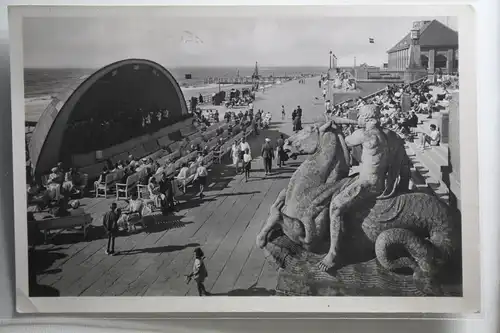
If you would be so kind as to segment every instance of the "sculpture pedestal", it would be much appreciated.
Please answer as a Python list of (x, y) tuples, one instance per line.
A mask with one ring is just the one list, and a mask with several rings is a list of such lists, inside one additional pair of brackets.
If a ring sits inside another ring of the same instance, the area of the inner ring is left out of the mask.
[[(324, 272), (318, 269), (317, 265), (324, 255), (308, 252), (289, 240), (287, 236), (279, 236), (267, 244), (264, 250), (268, 261), (278, 269), (278, 279), (276, 289), (277, 294), (292, 296), (428, 296), (425, 291), (425, 281), (417, 281), (410, 275), (402, 275), (388, 271), (382, 267), (372, 255), (373, 245), (369, 247), (369, 243), (358, 237), (350, 238), (347, 243), (351, 244), (349, 253), (350, 259), (344, 258), (338, 270), (334, 272)], [(444, 296), (461, 296), (461, 284), (446, 284), (441, 286)]]
[(404, 73), (404, 80), (405, 84), (408, 84), (412, 82), (420, 79), (427, 76), (428, 74), (426, 69), (422, 68), (407, 68)]

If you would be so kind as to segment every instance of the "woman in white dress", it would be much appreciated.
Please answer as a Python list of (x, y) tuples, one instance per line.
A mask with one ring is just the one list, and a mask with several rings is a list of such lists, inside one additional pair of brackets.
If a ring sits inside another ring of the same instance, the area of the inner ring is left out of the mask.
[(70, 168), (68, 172), (65, 173), (65, 176), (64, 181), (62, 187), (65, 193), (72, 193), (74, 185), (73, 182), (73, 169)]
[(47, 181), (47, 188), (49, 195), (52, 200), (59, 201), (61, 196), (61, 186), (62, 178), (61, 180), (62, 175), (57, 167), (52, 168), (52, 169)]
[(154, 202), (155, 207), (160, 207), (162, 206), (162, 202), (165, 198), (163, 194), (161, 194), (159, 190), (159, 186), (156, 181), (155, 177), (151, 177), (148, 184), (148, 189), (150, 197)]
[(240, 150), (240, 145), (239, 143), (235, 141), (232, 146), (231, 151), (232, 158), (233, 164), (234, 165), (236, 169), (236, 173), (239, 173), (238, 166), (239, 162)]

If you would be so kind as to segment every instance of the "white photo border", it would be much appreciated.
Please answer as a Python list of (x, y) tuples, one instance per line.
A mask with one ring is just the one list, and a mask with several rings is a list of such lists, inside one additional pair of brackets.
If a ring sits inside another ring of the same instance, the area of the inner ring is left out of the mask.
[[(298, 313), (303, 314), (326, 313), (374, 313), (394, 314), (398, 313), (461, 314), (480, 313), (481, 302), (479, 232), (478, 150), (476, 89), (477, 85), (476, 68), (476, 14), (473, 6), (469, 5), (342, 5), (318, 6), (111, 6), (9, 6), (9, 20), (11, 67), (13, 157), (16, 288), (17, 312), (22, 313), (107, 313), (138, 313), (222, 313), (226, 315), (241, 313), (257, 314), (262, 313)], [(462, 197), (461, 202), (462, 222), (463, 297), (209, 297), (205, 298), (187, 297), (29, 297), (25, 175), (24, 91), (23, 40), (23, 19), (30, 17), (116, 17), (122, 18), (143, 16), (152, 17), (184, 16), (215, 17), (256, 17), (312, 17), (434, 16), (458, 16), (460, 55), (459, 69), (460, 77), (460, 151), (461, 159), (460, 172)]]

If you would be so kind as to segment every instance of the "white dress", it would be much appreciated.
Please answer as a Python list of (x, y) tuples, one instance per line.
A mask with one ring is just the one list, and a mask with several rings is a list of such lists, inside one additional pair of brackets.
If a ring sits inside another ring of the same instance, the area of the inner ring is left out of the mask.
[(233, 165), (237, 165), (239, 161), (239, 155), (240, 147), (234, 144), (233, 144), (231, 152), (232, 154)]

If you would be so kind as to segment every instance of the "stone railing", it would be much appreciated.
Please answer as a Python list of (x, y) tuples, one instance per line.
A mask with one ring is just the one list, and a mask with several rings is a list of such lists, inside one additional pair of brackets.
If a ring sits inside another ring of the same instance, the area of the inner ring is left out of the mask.
[[(372, 98), (382, 94), (385, 93), (386, 89), (382, 89), (366, 96), (360, 97), (360, 98), (364, 100)], [(427, 78), (425, 77), (414, 81), (409, 84), (411, 86), (423, 82), (421, 81), (425, 81)], [(341, 102), (336, 103), (335, 106), (340, 105), (345, 103), (349, 103), (355, 100), (355, 98), (350, 98), (352, 99), (348, 99)]]
[(451, 101), (447, 109), (440, 112), (442, 125), (441, 132), (446, 134), (448, 146), (448, 167), (443, 172), (443, 180), (449, 189), (450, 191), (450, 203), (451, 205), (460, 209), (460, 146), (459, 123), (459, 92), (453, 92)]

